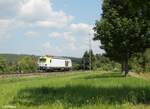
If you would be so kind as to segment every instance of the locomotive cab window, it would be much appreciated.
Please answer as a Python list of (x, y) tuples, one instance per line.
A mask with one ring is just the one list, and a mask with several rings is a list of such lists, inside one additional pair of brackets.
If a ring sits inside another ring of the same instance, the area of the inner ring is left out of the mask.
[(46, 59), (45, 58), (41, 58), (40, 60), (39, 58), (39, 61), (44, 63), (45, 61), (46, 63)]

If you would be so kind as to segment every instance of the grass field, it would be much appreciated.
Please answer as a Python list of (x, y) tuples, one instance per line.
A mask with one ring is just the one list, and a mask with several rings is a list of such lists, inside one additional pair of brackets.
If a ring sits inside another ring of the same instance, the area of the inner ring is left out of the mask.
[(68, 74), (61, 74), (44, 76), (18, 77), (14, 77), (0, 78), (0, 109), (56, 109), (150, 109), (150, 80), (146, 80), (138, 78), (132, 77), (124, 77), (120, 74), (115, 72), (100, 72), (75, 72)]

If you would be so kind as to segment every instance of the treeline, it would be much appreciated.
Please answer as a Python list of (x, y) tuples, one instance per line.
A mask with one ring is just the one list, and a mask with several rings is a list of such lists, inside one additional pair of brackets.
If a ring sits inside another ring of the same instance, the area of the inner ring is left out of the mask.
[[(86, 51), (83, 56), (81, 62), (80, 68), (83, 70), (100, 70), (111, 71), (113, 70), (122, 72), (123, 66), (119, 63), (112, 60), (104, 54), (103, 55), (99, 54), (94, 55), (93, 52), (94, 51)], [(140, 73), (150, 72), (150, 49), (148, 49), (143, 53), (138, 53), (130, 58), (129, 61), (129, 70), (133, 72)]]
[(7, 56), (9, 55), (5, 56), (8, 58), (6, 58), (1, 56), (0, 59), (0, 73), (29, 73), (36, 72), (37, 70), (37, 57), (35, 56), (15, 56), (14, 60), (8, 60), (9, 58)]
[[(83, 58), (66, 57), (71, 59), (73, 64), (73, 70), (90, 70), (109, 71), (120, 71), (121, 73), (122, 68), (121, 64), (116, 62), (105, 56), (105, 54), (96, 54), (95, 56), (92, 50), (89, 52), (90, 51), (86, 51), (82, 57)], [(30, 73), (37, 72), (37, 64), (38, 56), (30, 55), (18, 55), (6, 54), (2, 54), (4, 55), (0, 55), (0, 73)], [(130, 71), (139, 73), (144, 72), (150, 72), (150, 49), (147, 49), (145, 53), (143, 54), (137, 53), (139, 54), (134, 55), (129, 61), (129, 69)]]
[(100, 70), (104, 71), (105, 69), (105, 71), (120, 70), (121, 67), (120, 64), (119, 64), (115, 62), (110, 60), (110, 59), (103, 55), (99, 54), (94, 55), (92, 50), (90, 51), (86, 51), (83, 56), (81, 62), (81, 69), (84, 70)]

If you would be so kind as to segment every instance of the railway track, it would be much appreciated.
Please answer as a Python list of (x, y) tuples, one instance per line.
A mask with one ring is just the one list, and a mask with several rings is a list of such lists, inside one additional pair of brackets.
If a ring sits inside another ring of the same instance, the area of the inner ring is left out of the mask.
[(36, 73), (14, 73), (4, 74), (6, 73), (0, 74), (0, 78), (11, 77), (30, 77), (43, 76), (56, 75), (60, 74), (73, 73), (71, 72), (36, 72), (38, 73), (34, 72)]

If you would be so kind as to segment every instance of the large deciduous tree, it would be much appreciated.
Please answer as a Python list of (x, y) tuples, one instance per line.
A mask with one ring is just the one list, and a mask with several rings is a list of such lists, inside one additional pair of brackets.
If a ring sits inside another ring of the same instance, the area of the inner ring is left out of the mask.
[(111, 59), (116, 61), (122, 64), (122, 67), (125, 72), (125, 75), (127, 75), (129, 70), (128, 69), (128, 61), (131, 56), (138, 52), (143, 52), (148, 48), (150, 47), (150, 13), (149, 15), (150, 9), (150, 1), (148, 0), (104, 0), (103, 5), (103, 12), (102, 17), (98, 22), (97, 20), (96, 25), (94, 29), (95, 31), (95, 35), (94, 40), (100, 40), (101, 42), (101, 48), (105, 50), (106, 52), (106, 56), (107, 56)]

